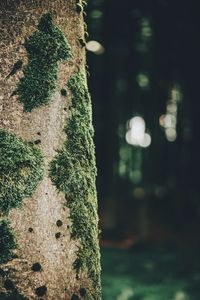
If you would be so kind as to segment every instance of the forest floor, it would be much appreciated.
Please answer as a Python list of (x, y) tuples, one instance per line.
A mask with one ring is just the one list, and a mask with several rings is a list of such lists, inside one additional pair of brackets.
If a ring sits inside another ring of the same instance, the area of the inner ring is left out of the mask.
[(103, 294), (103, 300), (200, 300), (200, 257), (197, 252), (171, 251), (155, 250), (151, 249), (147, 250), (135, 249), (130, 250), (102, 249), (102, 272)]

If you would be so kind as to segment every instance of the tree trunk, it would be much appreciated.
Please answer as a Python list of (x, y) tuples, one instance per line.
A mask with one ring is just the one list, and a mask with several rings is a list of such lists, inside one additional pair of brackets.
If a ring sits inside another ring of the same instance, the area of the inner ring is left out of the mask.
[(96, 173), (94, 153), (90, 97), (88, 93), (85, 66), (83, 2), (74, 0), (55, 0), (51, 1), (37, 0), (2, 0), (0, 5), (1, 21), (1, 56), (0, 137), (0, 299), (101, 299), (98, 235), (98, 224), (95, 179)]

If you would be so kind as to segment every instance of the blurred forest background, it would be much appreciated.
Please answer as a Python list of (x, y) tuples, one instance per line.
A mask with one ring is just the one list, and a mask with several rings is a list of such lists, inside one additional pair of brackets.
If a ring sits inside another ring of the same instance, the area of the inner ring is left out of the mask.
[(89, 84), (93, 102), (93, 113), (98, 172), (97, 183), (99, 203), (103, 268), (103, 300), (124, 300), (128, 299), (143, 300), (177, 300), (200, 299), (200, 261), (198, 257), (200, 242), (200, 185), (199, 181), (200, 161), (199, 123), (200, 115), (199, 79), (200, 65), (200, 48), (199, 37), (200, 33), (199, 0), (126, 0), (122, 1), (110, 0), (89, 0), (86, 19), (88, 26), (89, 36), (87, 44), (87, 57), (90, 75)]

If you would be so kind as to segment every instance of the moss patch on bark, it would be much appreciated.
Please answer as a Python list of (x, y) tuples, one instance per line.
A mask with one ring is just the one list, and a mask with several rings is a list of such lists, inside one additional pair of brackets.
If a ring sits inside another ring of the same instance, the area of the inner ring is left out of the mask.
[(96, 187), (95, 183), (96, 177), (95, 155), (93, 139), (94, 130), (92, 124), (92, 118), (91, 101), (87, 86), (87, 80), (84, 72), (79, 72), (71, 77), (68, 83), (68, 87), (72, 94), (72, 115), (65, 129), (67, 139), (63, 147), (55, 157), (50, 166), (50, 176), (57, 189), (65, 194), (66, 200), (66, 204), (70, 209), (70, 215), (72, 222), (72, 238), (80, 240), (81, 245), (77, 254), (77, 258), (74, 263), (74, 267), (77, 271), (77, 277), (82, 271), (87, 273), (92, 282), (92, 288), (87, 290), (85, 294), (85, 298), (90, 299), (101, 299), (100, 268), (100, 256), (98, 236), (98, 227), (97, 204)]
[(12, 250), (16, 248), (15, 236), (7, 220), (5, 219), (4, 219), (0, 221), (0, 264), (4, 263), (14, 258), (14, 256), (12, 252)]
[(70, 60), (71, 56), (71, 50), (68, 42), (60, 29), (54, 25), (51, 14), (47, 13), (42, 16), (39, 22), (37, 31), (36, 31), (26, 40), (24, 45), (28, 53), (28, 64), (24, 71), (24, 77), (20, 79), (17, 89), (20, 101), (24, 104), (24, 110), (30, 112), (34, 108), (47, 104), (50, 100), (56, 88), (59, 61), (64, 60)]
[(39, 182), (43, 178), (44, 170), (44, 165), (43, 156), (40, 150), (28, 142), (24, 142), (21, 138), (17, 137), (13, 134), (7, 132), (3, 130), (0, 130), (0, 211), (7, 214), (11, 208), (19, 207), (22, 202), (24, 197), (31, 196)]
[(21, 294), (19, 292), (14, 282), (10, 279), (9, 278), (9, 273), (11, 273), (7, 270), (5, 271), (2, 269), (0, 269), (0, 280), (3, 284), (3, 286), (6, 291), (0, 293), (0, 300), (27, 300), (29, 299), (25, 297)]
[(0, 300), (28, 300), (28, 298), (26, 298), (18, 293), (16, 295), (16, 292), (12, 293), (4, 294), (6, 293), (0, 293)]

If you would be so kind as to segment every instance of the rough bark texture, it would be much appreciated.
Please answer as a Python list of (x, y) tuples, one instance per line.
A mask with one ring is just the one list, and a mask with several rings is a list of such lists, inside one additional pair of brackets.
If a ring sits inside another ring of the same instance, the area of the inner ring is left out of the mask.
[[(97, 241), (98, 235), (97, 216), (95, 212), (87, 221), (92, 221), (92, 231), (85, 232), (86, 235), (94, 234), (89, 245), (81, 240), (81, 234), (73, 234), (75, 219), (71, 217), (67, 196), (56, 184), (49, 175), (50, 166), (57, 154), (57, 151), (62, 149), (67, 137), (66, 125), (73, 114), (72, 92), (66, 84), (74, 74), (85, 74), (85, 52), (83, 47), (84, 33), (84, 26), (81, 2), (77, 4), (76, 0), (33, 1), (23, 0), (3, 0), (0, 5), (1, 21), (1, 60), (0, 131), (0, 145), (5, 148), (2, 152), (8, 159), (8, 163), (0, 163), (0, 180), (10, 183), (10, 194), (14, 190), (12, 182), (20, 183), (19, 178), (26, 184), (31, 177), (37, 164), (42, 170), (37, 177), (36, 188), (30, 191), (28, 186), (22, 189), (20, 185), (16, 195), (25, 195), (20, 206), (10, 205), (7, 211), (0, 206), (0, 267), (0, 299), (101, 299), (99, 273), (99, 250)], [(72, 58), (68, 61), (62, 59), (57, 63), (58, 69), (58, 78), (54, 77), (56, 81), (56, 88), (50, 96), (50, 100), (37, 107), (26, 109), (20, 97), (26, 97), (17, 90), (22, 79), (26, 74), (27, 66), (30, 62), (26, 45), (27, 41), (37, 29), (38, 23), (43, 15), (49, 13), (53, 16), (53, 24), (59, 28), (67, 40), (71, 48)], [(90, 272), (87, 261), (82, 260), (79, 268), (76, 263), (80, 263), (80, 248), (83, 252), (91, 247), (95, 247), (91, 255), (91, 262), (95, 260), (95, 269)], [(96, 193), (88, 195), (92, 210), (96, 210)], [(8, 180), (7, 169), (12, 167), (14, 171), (19, 172), (20, 165), (20, 173)], [(10, 166), (9, 152), (16, 153), (16, 166)], [(6, 151), (5, 143), (16, 138), (11, 152)], [(11, 71), (16, 62), (23, 62), (23, 66), (17, 70), (14, 75)], [(30, 148), (29, 155), (24, 162), (21, 157), (26, 150)], [(7, 194), (0, 191), (0, 203), (6, 199)], [(41, 156), (41, 166), (36, 162), (38, 148)], [(86, 206), (86, 217), (88, 211)]]

